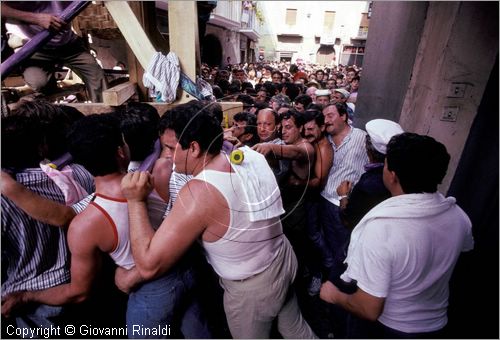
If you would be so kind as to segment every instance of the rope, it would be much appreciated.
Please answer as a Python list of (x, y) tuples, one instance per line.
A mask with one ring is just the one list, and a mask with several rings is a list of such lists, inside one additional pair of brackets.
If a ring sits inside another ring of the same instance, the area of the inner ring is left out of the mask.
[(169, 52), (166, 56), (160, 52), (156, 52), (150, 62), (146, 71), (143, 76), (143, 85), (156, 93), (160, 93), (162, 101), (169, 103), (173, 102), (176, 98), (176, 94), (180, 76), (180, 67), (178, 58), (174, 52)]

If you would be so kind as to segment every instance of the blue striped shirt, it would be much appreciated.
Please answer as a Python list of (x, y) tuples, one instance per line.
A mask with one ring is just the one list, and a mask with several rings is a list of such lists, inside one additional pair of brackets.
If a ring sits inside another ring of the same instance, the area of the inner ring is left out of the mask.
[[(1, 216), (2, 258), (2, 276), (2, 297), (9, 293), (24, 290), (32, 291), (46, 289), (69, 281), (70, 277), (67, 246), (65, 232), (63, 228), (52, 226), (35, 220), (22, 211), (11, 201), (2, 195), (1, 200), (2, 212)], [(17, 174), (16, 180), (37, 194), (65, 205), (65, 199), (63, 193), (49, 177), (39, 168), (31, 168)], [(88, 192), (95, 191), (93, 178), (81, 165), (71, 165), (75, 180)]]
[(351, 130), (338, 147), (335, 145), (330, 135), (328, 135), (328, 139), (332, 146), (334, 151), (333, 165), (330, 170), (327, 182), (321, 194), (326, 199), (339, 207), (339, 197), (336, 190), (342, 181), (346, 180), (351, 181), (354, 185), (365, 171), (363, 166), (369, 162), (365, 146), (365, 140), (366, 132), (360, 129), (351, 126)]

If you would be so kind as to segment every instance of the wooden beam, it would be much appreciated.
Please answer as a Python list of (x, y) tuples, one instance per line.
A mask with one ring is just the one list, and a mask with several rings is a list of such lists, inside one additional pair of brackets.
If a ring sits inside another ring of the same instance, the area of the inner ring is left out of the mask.
[[(106, 113), (113, 112), (115, 108), (109, 105), (101, 103), (69, 103), (63, 105), (68, 105), (76, 108), (85, 115)], [(233, 116), (237, 113), (243, 111), (243, 102), (220, 102), (223, 112), (223, 120), (222, 125), (224, 128), (232, 126), (233, 120)], [(149, 104), (156, 108), (161, 117), (167, 111), (178, 105), (179, 104), (171, 104), (152, 102), (146, 103)]]
[[(176, 53), (179, 59), (182, 72), (188, 76), (193, 82), (196, 78), (196, 69), (197, 59), (199, 55), (199, 44), (198, 23), (197, 8), (196, 1), (168, 1), (168, 8), (169, 32), (169, 38), (170, 50)], [(176, 103), (184, 103), (194, 99), (190, 94), (183, 90), (181, 95)]]
[(126, 1), (106, 1), (105, 5), (111, 15), (116, 23), (122, 34), (143, 68), (146, 70), (156, 50), (155, 49), (149, 40), (137, 18)]
[(136, 93), (136, 83), (126, 82), (113, 87), (104, 91), (103, 92), (103, 104), (113, 106), (118, 106), (124, 103)]
[[(157, 28), (156, 9), (154, 1), (129, 1), (128, 4), (146, 33), (151, 43), (156, 51), (160, 51), (166, 54), (169, 50), (169, 46), (168, 42), (160, 33)], [(128, 47), (127, 52), (127, 56), (129, 68), (130, 81), (137, 82), (139, 90), (139, 101), (149, 101), (149, 90), (144, 86), (142, 82), (144, 71), (134, 54), (132, 50)]]

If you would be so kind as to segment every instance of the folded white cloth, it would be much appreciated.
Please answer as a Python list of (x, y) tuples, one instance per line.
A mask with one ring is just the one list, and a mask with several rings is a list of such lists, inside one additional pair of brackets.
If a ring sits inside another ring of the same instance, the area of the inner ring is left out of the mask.
[(253, 222), (270, 219), (282, 215), (285, 211), (283, 207), (280, 191), (275, 177), (264, 156), (248, 147), (248, 145), (240, 148), (244, 155), (244, 160), (240, 165), (232, 164), (233, 169), (239, 177), (244, 188), (246, 202), (250, 216), (250, 221)]
[(393, 219), (402, 221), (406, 219), (411, 220), (416, 218), (423, 220), (426, 218), (432, 219), (432, 217), (442, 213), (456, 206), (456, 201), (454, 197), (444, 197), (440, 192), (434, 193), (406, 194), (392, 197), (380, 203), (369, 211), (361, 220), (352, 231), (351, 237), (348, 249), (348, 253), (344, 262), (349, 263), (350, 259), (350, 255), (354, 253), (354, 249), (358, 246), (358, 241), (372, 221), (378, 219), (384, 219), (388, 220)]
[(53, 168), (46, 164), (40, 163), (40, 167), (47, 175), (61, 190), (65, 198), (66, 205), (72, 205), (78, 202), (89, 194), (73, 177), (73, 172), (70, 166), (66, 165), (60, 170), (53, 169)]

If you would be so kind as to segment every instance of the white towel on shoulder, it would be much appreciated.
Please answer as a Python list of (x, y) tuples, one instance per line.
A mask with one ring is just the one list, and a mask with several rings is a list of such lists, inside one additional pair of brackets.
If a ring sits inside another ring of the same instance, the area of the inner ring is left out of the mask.
[(250, 215), (250, 221), (253, 222), (265, 220), (282, 215), (285, 211), (282, 204), (281, 194), (275, 177), (264, 156), (248, 147), (249, 146), (245, 146), (238, 149), (244, 152), (244, 160), (240, 165), (232, 164), (232, 167), (240, 179), (244, 187), (245, 197)]

